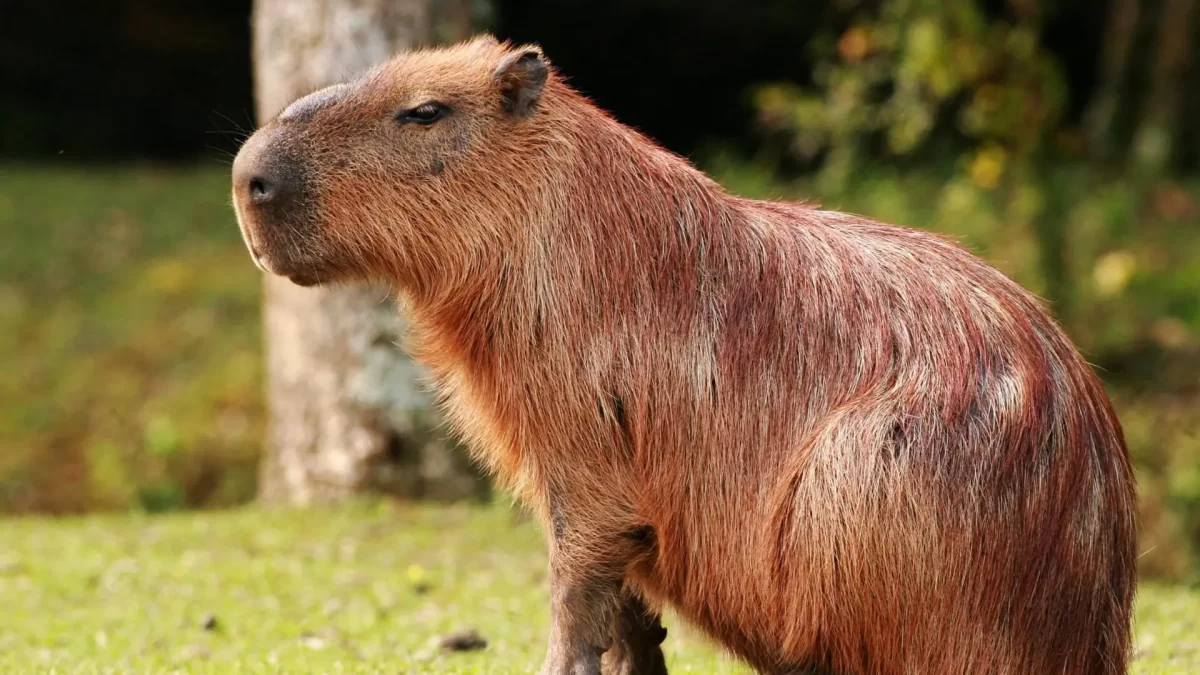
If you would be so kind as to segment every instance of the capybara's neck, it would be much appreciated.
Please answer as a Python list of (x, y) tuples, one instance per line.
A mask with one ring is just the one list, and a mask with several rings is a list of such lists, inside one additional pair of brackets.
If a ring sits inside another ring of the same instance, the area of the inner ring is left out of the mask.
[(528, 357), (544, 361), (554, 348), (579, 347), (588, 332), (612, 329), (638, 315), (701, 302), (714, 276), (727, 277), (753, 243), (750, 218), (738, 205), (742, 203), (682, 158), (660, 148), (639, 133), (620, 124), (566, 87), (556, 87), (550, 109), (528, 136), (511, 139), (498, 145), (518, 158), (503, 169), (523, 172), (514, 195), (485, 190), (486, 203), (471, 200), (461, 218), (492, 218), (495, 239), (479, 246), (470, 260), (446, 261), (439, 274), (425, 275), (426, 283), (405, 293), (418, 330), (436, 335), (425, 347), (460, 350), (475, 366), (502, 353), (509, 359)]

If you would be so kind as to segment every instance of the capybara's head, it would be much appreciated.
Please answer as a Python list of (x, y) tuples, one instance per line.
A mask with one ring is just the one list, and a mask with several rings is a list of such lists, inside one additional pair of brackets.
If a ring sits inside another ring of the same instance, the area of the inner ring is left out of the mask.
[(256, 132), (242, 147), (233, 164), (233, 200), (244, 238), (257, 264), (266, 271), (285, 276), (302, 285), (369, 277), (403, 279), (408, 267), (440, 256), (468, 255), (465, 249), (482, 246), (494, 227), (486, 213), (512, 208), (529, 182), (529, 169), (523, 165), (520, 150), (537, 144), (537, 124), (551, 71), (538, 47), (504, 45), (491, 38), (482, 38), (450, 48), (417, 51), (397, 57), (352, 81), (322, 89), (296, 101)]

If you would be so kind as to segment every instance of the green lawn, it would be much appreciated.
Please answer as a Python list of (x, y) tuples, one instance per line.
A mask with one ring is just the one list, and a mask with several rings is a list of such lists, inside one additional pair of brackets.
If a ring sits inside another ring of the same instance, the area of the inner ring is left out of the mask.
[[(541, 657), (548, 619), (541, 538), (535, 527), (504, 507), (415, 507), (360, 504), (332, 510), (267, 512), (248, 510), (156, 516), (111, 515), (63, 519), (15, 519), (0, 521), (0, 673), (534, 673)], [(1134, 674), (1200, 672), (1200, 591), (1148, 584), (1142, 588), (1138, 618), (1139, 655)], [(742, 673), (746, 671), (673, 622), (667, 644), (672, 672)], [(482, 651), (445, 653), (438, 648), (439, 636), (474, 628), (489, 642)]]

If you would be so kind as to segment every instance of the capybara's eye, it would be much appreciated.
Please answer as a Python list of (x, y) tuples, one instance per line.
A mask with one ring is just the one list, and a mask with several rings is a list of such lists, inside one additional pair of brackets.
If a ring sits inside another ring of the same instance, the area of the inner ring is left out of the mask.
[(439, 102), (431, 101), (422, 104), (413, 108), (401, 111), (397, 116), (397, 121), (403, 124), (408, 123), (412, 123), (428, 125), (444, 118), (449, 115), (450, 109), (445, 105)]

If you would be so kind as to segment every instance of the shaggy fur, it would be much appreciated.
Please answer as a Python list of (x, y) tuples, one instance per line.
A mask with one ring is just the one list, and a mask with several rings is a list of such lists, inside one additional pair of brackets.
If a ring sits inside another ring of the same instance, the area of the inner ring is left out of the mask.
[[(689, 164), (612, 119), (562, 82), (536, 49), (481, 39), (453, 47), (406, 54), (355, 81), (305, 98), (251, 138), (235, 163), (235, 201), (247, 241), (262, 266), (306, 284), (363, 278), (385, 279), (399, 290), (413, 328), (412, 351), (429, 369), (452, 420), (484, 463), (547, 523), (555, 613), (546, 673), (597, 673), (604, 650), (606, 672), (662, 672), (656, 610), (665, 604), (765, 673), (1095, 675), (1125, 673), (1135, 575), (1135, 486), (1120, 427), (1096, 377), (1036, 300), (993, 268), (938, 236), (794, 203), (755, 201), (732, 196)], [(265, 171), (288, 181), (294, 195), (286, 204), (257, 207), (246, 198), (246, 180)], [(398, 123), (396, 113), (427, 101), (444, 102), (452, 114), (430, 126)]]

